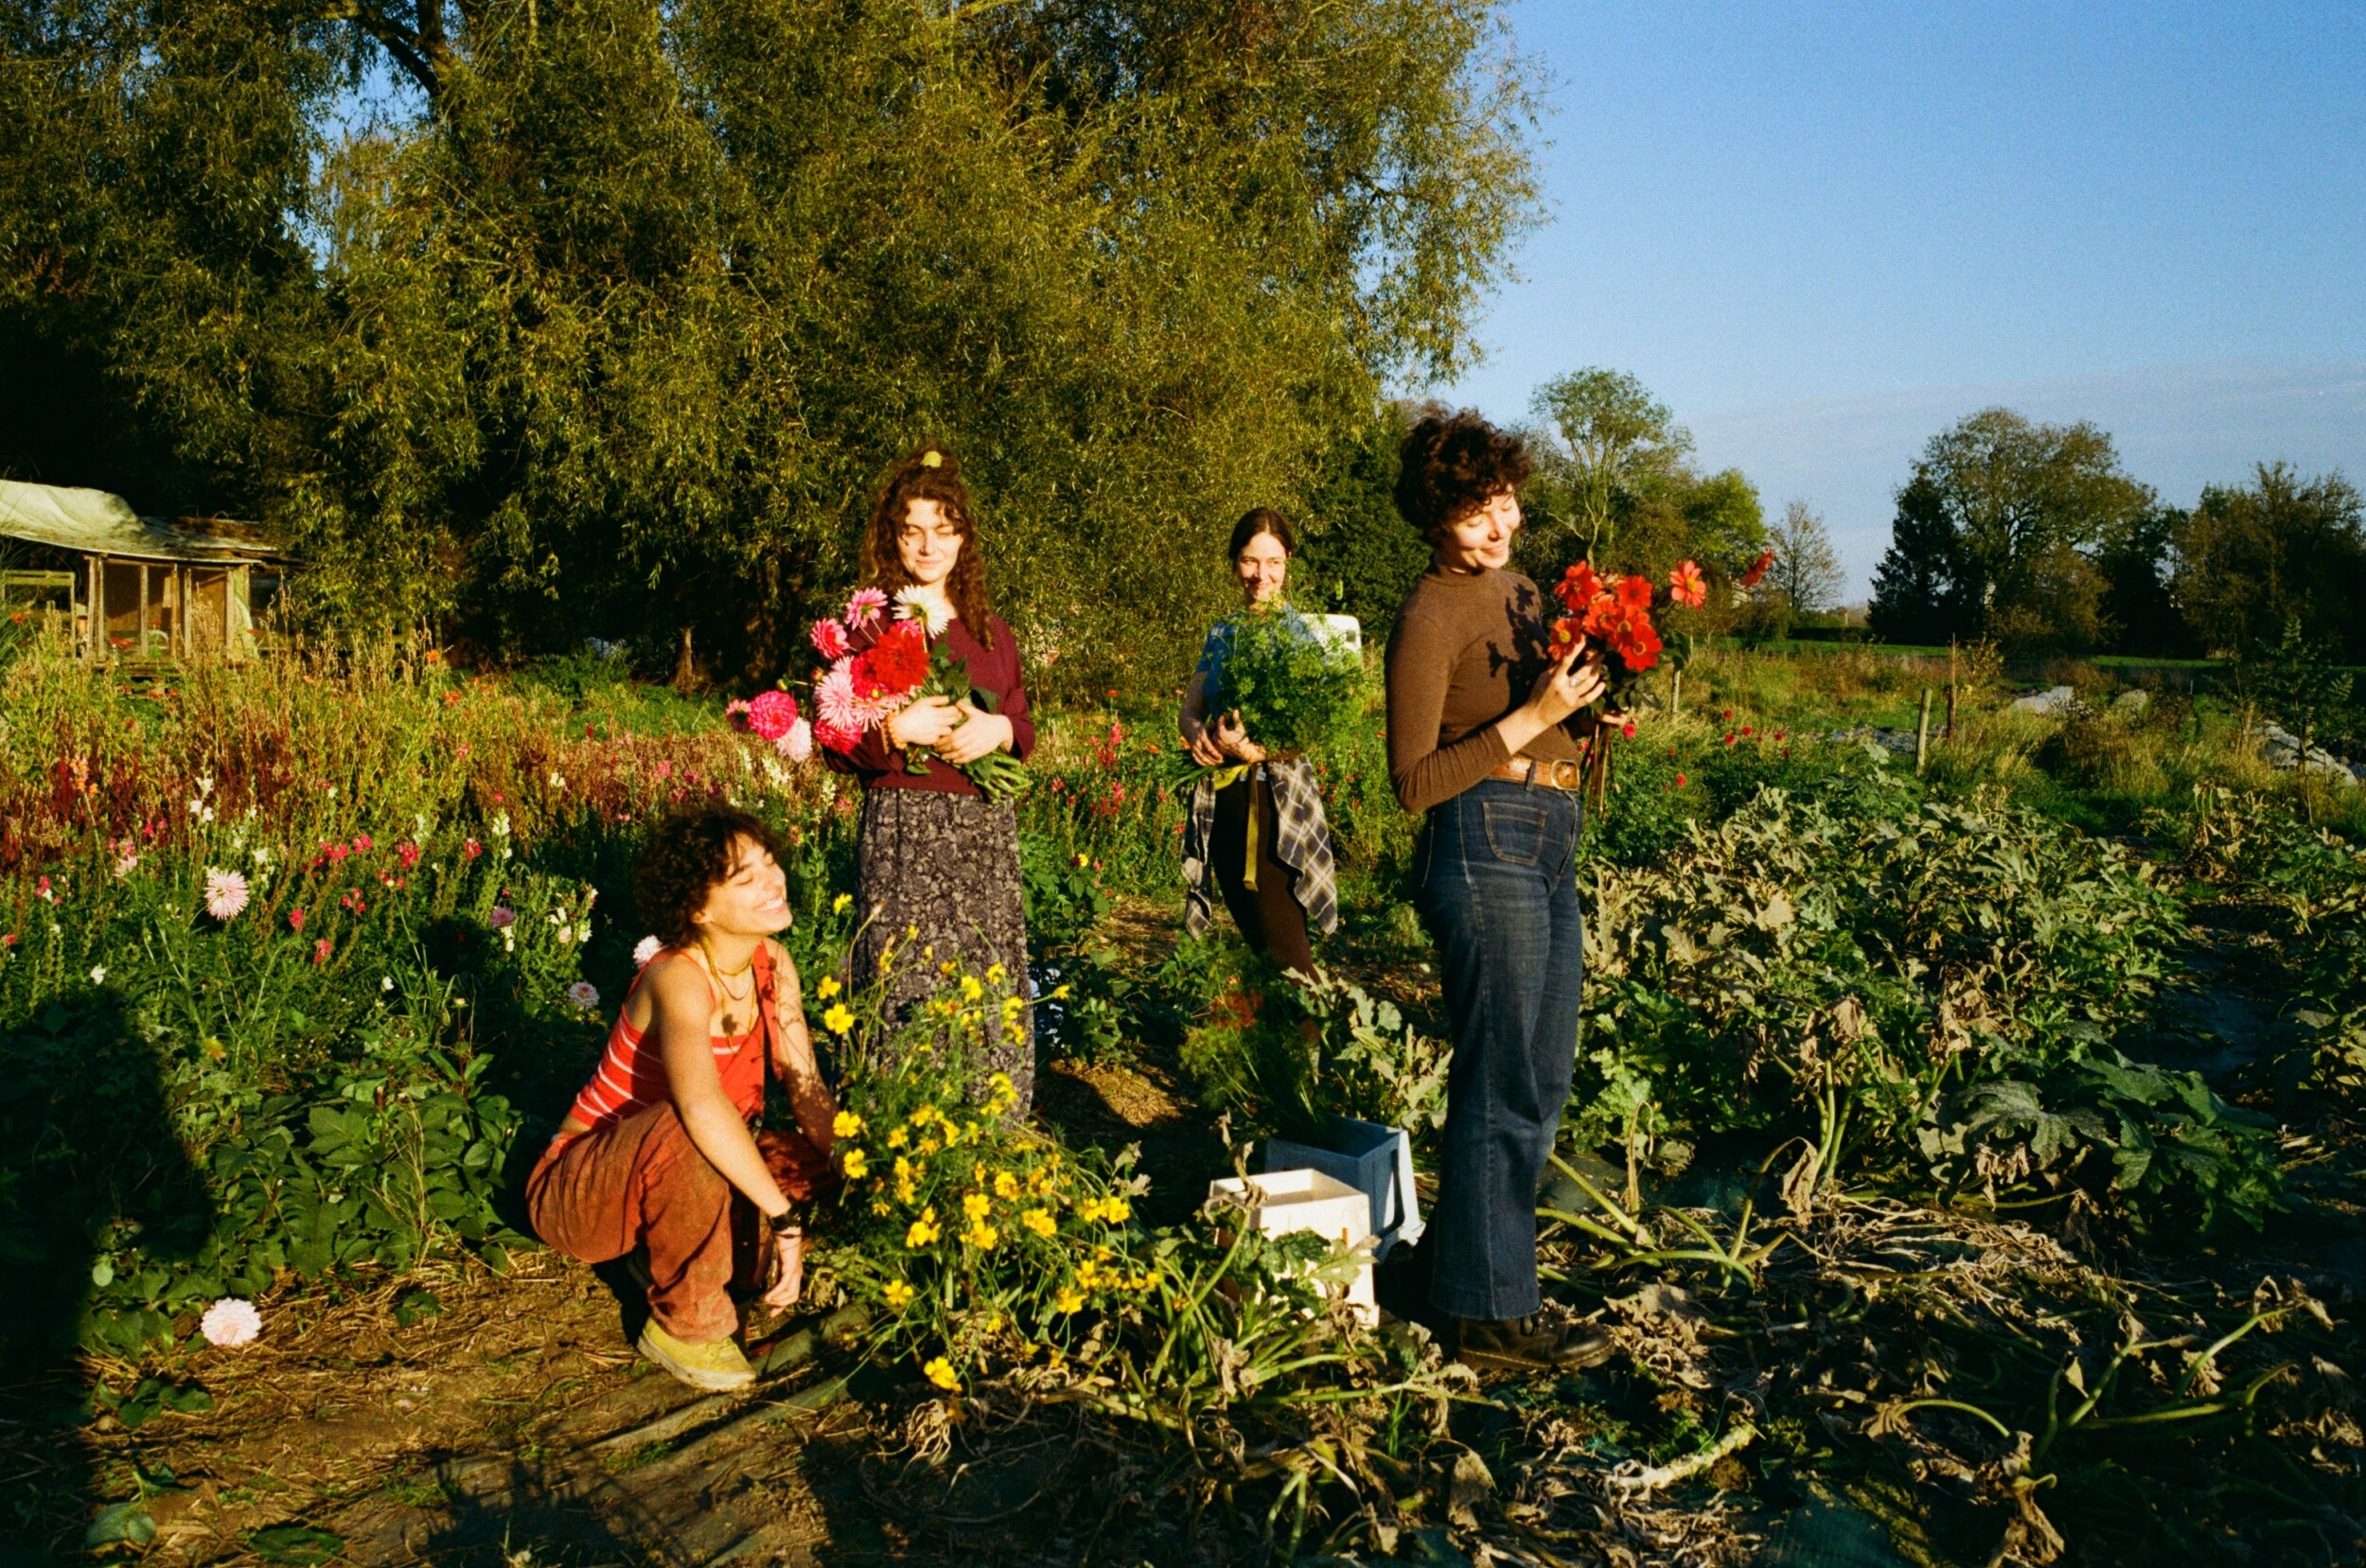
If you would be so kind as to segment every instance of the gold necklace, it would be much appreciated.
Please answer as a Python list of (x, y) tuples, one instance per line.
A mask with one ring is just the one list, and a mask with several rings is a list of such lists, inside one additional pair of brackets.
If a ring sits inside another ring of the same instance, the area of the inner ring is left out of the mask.
[(750, 974), (753, 966), (754, 954), (750, 953), (748, 962), (736, 970), (725, 971), (714, 958), (711, 948), (701, 938), (699, 944), (709, 965), (711, 973), (715, 976), (724, 995), (732, 1001), (745, 1001), (752, 993), (752, 979), (747, 991), (735, 993), (731, 990), (728, 981)]

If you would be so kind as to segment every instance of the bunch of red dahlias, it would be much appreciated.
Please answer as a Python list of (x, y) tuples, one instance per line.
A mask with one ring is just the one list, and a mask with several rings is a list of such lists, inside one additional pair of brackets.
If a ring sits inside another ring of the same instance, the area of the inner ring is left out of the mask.
[(1635, 574), (1604, 578), (1586, 561), (1570, 566), (1552, 590), (1565, 611), (1553, 625), (1551, 651), (1557, 659), (1582, 638), (1604, 650), (1612, 703), (1644, 673), (1656, 665), (1663, 643), (1651, 613), (1654, 590), (1649, 579)]

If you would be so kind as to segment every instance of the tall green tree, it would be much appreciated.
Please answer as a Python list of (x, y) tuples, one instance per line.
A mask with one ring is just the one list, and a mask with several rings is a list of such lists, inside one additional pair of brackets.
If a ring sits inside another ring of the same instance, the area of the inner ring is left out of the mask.
[(1764, 512), (1757, 489), (1738, 468), (1703, 473), (1694, 461), (1691, 436), (1633, 376), (1598, 367), (1556, 378), (1537, 390), (1531, 406), (1543, 422), (1526, 432), (1537, 471), (1523, 499), (1528, 523), (1518, 547), (1521, 567), (1541, 579), (1582, 556), (1603, 569), (1662, 576), (1680, 559), (1694, 558), (1720, 585), (1703, 625), (1721, 625), (1735, 607), (1722, 585), (1765, 546)]
[(2206, 487), (2197, 507), (2175, 524), (2172, 593), (2195, 634), (2211, 654), (2249, 661), (2281, 645), (2288, 625), (2301, 637), (2352, 661), (2366, 661), (2366, 511), (2357, 489), (2337, 472), (2304, 480), (2287, 464), (2260, 465), (2250, 486)]
[(1552, 378), (1533, 394), (1532, 411), (1558, 439), (1558, 445), (1546, 444), (1545, 481), (1557, 491), (1559, 524), (1573, 536), (1579, 553), (1590, 555), (1614, 543), (1621, 519), (1680, 469), (1693, 449), (1689, 432), (1674, 422), (1672, 412), (1629, 373), (1594, 367)]
[(2092, 424), (2044, 425), (2000, 407), (1978, 412), (1931, 438), (1900, 495), (1893, 547), (1876, 576), (1876, 627), (1923, 627), (1912, 640), (1975, 630), (2020, 650), (2081, 651), (2097, 645), (2104, 636), (2103, 580), (2091, 556), (2108, 537), (2154, 506), (2154, 492), (2122, 471), (2110, 437)]
[[(1469, 314), (1533, 206), (1525, 82), (1491, 0), (915, 6), (901, 0), (502, 0), (325, 8), (81, 1), (72, 11), (13, 0), (9, 80), (50, 116), (36, 148), (0, 150), (7, 190), (41, 185), (44, 161), (86, 171), (62, 215), (7, 230), (10, 322), (80, 334), (142, 435), (205, 502), (264, 513), (303, 550), (315, 613), (344, 624), (428, 617), (501, 654), (627, 634), (662, 668), (686, 646), (709, 673), (766, 675), (795, 664), (801, 614), (845, 585), (872, 484), (899, 450), (926, 439), (954, 446), (981, 492), (998, 601), (1054, 683), (1160, 661), (1227, 585), (1171, 566), (1205, 556), (1249, 503), (1297, 504), (1343, 436), (1374, 418), (1384, 384), (1451, 374), (1469, 359)], [(168, 109), (249, 182), (185, 200), (190, 232), (156, 225), (151, 211), (183, 198), (153, 150), (117, 127)], [(218, 57), (198, 75), (255, 83), (213, 106), (171, 102), (148, 62), (203, 32)], [(97, 242), (150, 249), (79, 308), (42, 261)], [(354, 125), (351, 93), (390, 74), (399, 87)], [(14, 472), (35, 465), (42, 439), (0, 432)]]

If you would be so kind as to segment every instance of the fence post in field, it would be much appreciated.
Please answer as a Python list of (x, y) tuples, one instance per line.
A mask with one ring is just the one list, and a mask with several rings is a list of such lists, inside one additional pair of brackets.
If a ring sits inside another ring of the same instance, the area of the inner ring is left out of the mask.
[(1932, 688), (1924, 687), (1921, 693), (1920, 709), (1916, 746), (1916, 767), (1917, 775), (1922, 773), (1926, 765), (1929, 747), (1933, 696)]
[(1950, 674), (1948, 685), (1944, 742), (1951, 746), (1954, 743), (1958, 690), (1957, 657), (1957, 639), (1951, 635), (1950, 659)]

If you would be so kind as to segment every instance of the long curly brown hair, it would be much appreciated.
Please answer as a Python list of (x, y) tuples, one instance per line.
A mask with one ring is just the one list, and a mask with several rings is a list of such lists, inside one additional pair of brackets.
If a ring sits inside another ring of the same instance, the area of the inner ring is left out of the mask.
[(899, 541), (911, 501), (933, 500), (954, 523), (962, 544), (945, 589), (956, 614), (981, 646), (992, 647), (992, 616), (977, 510), (953, 455), (939, 444), (915, 449), (899, 462), (881, 487), (864, 538), (862, 556), (867, 581), (891, 596), (912, 583), (901, 561)]

